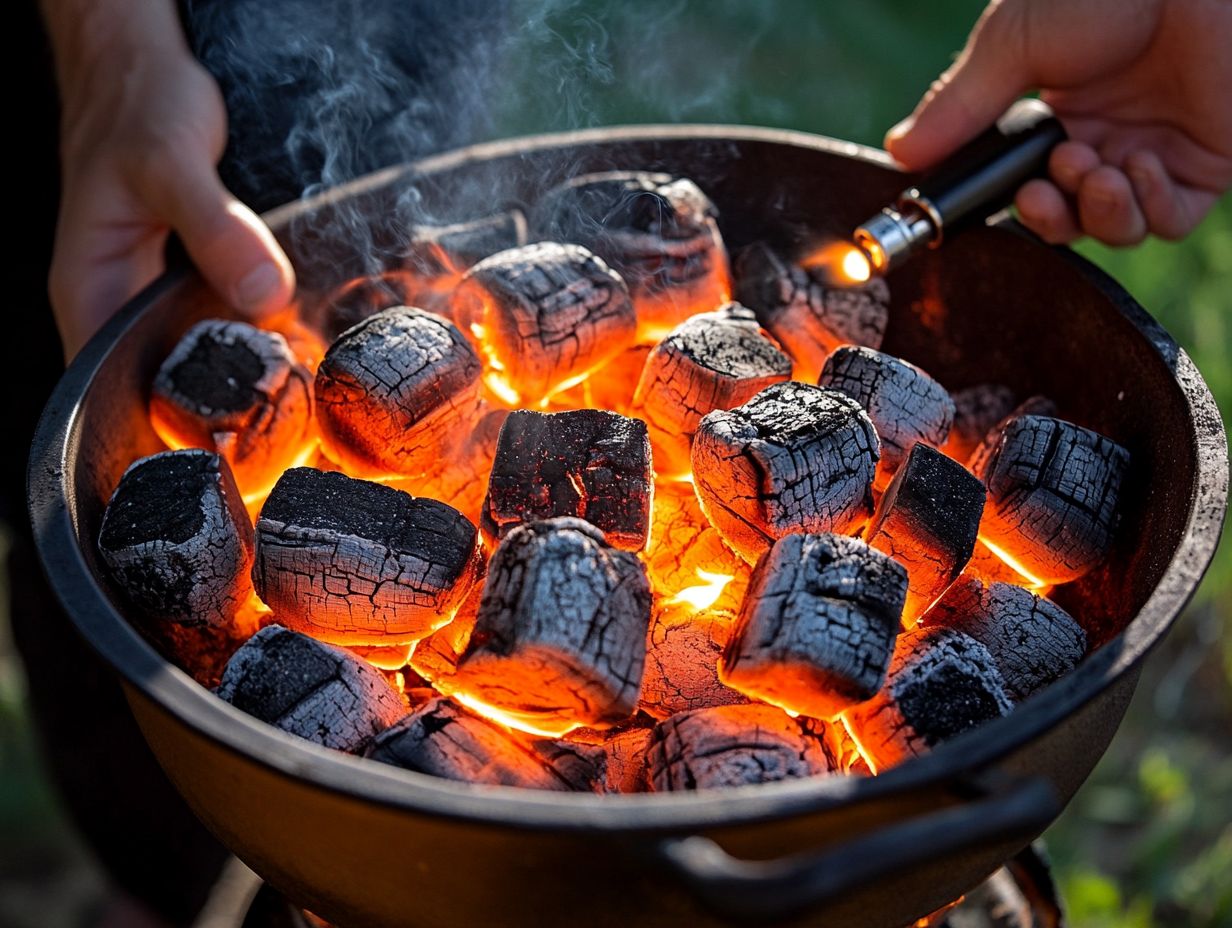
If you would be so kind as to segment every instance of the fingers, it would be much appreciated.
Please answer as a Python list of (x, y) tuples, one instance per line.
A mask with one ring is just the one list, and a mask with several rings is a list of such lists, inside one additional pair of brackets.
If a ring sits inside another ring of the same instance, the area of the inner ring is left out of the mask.
[(1033, 79), (1024, 54), (1022, 5), (1010, 2), (990, 5), (977, 24), (957, 62), (936, 82), (909, 117), (890, 130), (885, 139), (885, 147), (895, 159), (912, 171), (926, 169), (957, 149), (996, 121), (1008, 107), (1030, 87)]
[(145, 172), (139, 182), (149, 209), (175, 229), (191, 259), (212, 287), (238, 310), (252, 318), (263, 318), (283, 308), (292, 297), (295, 277), (287, 257), (261, 219), (226, 190), (209, 161), (204, 159), (164, 159), (155, 170)]
[(1126, 172), (1135, 197), (1140, 206), (1152, 233), (1166, 239), (1175, 240), (1182, 238), (1196, 226), (1198, 218), (1193, 215), (1188, 207), (1188, 203), (1166, 171), (1158, 156), (1151, 152), (1143, 150), (1132, 153), (1126, 160)]
[(1133, 189), (1126, 175), (1120, 170), (1107, 165), (1101, 165), (1087, 174), (1081, 181), (1077, 196), (1078, 212), (1083, 231), (1108, 245), (1121, 246), (1137, 244), (1148, 234), (1146, 220), (1136, 200)]
[(1093, 147), (1080, 142), (1067, 141), (1058, 145), (1052, 152), (1049, 162), (1049, 174), (1059, 189), (1068, 196), (1077, 196), (1079, 188), (1084, 177), (1101, 164), (1100, 156)]
[(1029, 182), (1020, 189), (1015, 200), (1020, 220), (1042, 238), (1052, 244), (1066, 244), (1078, 238), (1082, 233), (1075, 213), (1062, 191), (1054, 184), (1042, 179), (1037, 179)]

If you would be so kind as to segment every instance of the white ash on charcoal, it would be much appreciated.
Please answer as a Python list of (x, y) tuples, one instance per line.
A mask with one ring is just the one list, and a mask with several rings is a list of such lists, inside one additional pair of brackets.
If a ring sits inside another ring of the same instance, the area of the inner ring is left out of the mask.
[(1020, 587), (1005, 583), (992, 583), (986, 586), (973, 578), (963, 578), (953, 585), (924, 616), (923, 625), (953, 628), (969, 635), (987, 648), (998, 665), (1008, 695), (1017, 702), (1074, 669), (1086, 654), (1087, 640), (1084, 629), (1061, 607)]
[(600, 773), (601, 765), (585, 750), (535, 740), (523, 733), (511, 731), (495, 722), (475, 714), (447, 699), (437, 697), (381, 733), (373, 740), (366, 753), (369, 759), (416, 772), (463, 782), (558, 791), (588, 791)]
[(839, 765), (819, 735), (817, 726), (808, 720), (795, 719), (773, 706), (751, 704), (713, 707), (679, 714), (656, 725), (647, 753), (648, 777), (652, 789), (658, 792), (736, 787), (834, 773)]
[(795, 360), (795, 378), (812, 383), (816, 382), (828, 355), (843, 345), (857, 345), (877, 349), (881, 346), (887, 326), (890, 292), (884, 281), (878, 277), (858, 286), (839, 287), (830, 281), (824, 268), (805, 268), (787, 260), (765, 244), (757, 243), (743, 250), (737, 258), (735, 266), (736, 298), (755, 312), (759, 321)]
[(719, 665), (719, 675), (726, 684), (750, 696), (803, 715), (831, 720), (844, 710), (875, 695), (884, 682), (893, 651), (907, 588), (907, 573), (901, 565), (857, 539), (840, 535), (792, 534), (778, 540), (758, 564)]
[(494, 254), (526, 245), (528, 240), (526, 216), (519, 210), (512, 209), (481, 218), (462, 222), (442, 224), (423, 224), (412, 227), (406, 262), (415, 279), (453, 274), (458, 275), (480, 261)]
[(492, 255), (470, 268), (455, 292), (452, 309), (459, 326), (474, 340), (488, 361), (489, 380), (498, 379), (513, 405), (539, 402), (575, 383), (634, 343), (637, 319), (624, 280), (604, 262), (581, 245), (541, 242)]
[(650, 444), (644, 422), (602, 410), (577, 410), (547, 414), (518, 409), (510, 414), (500, 430), (480, 526), (492, 540), (503, 538), (518, 525), (559, 516), (575, 516), (602, 530), (610, 544), (633, 552), (645, 547), (649, 530), (653, 481)]
[(889, 482), (916, 442), (923, 442), (934, 447), (944, 445), (954, 417), (955, 407), (947, 391), (922, 370), (896, 357), (868, 348), (847, 346), (836, 349), (826, 361), (818, 382), (820, 386), (847, 394), (862, 406), (875, 426), (881, 442), (881, 458), (878, 465), (876, 486), (881, 489)]
[(1081, 577), (1104, 559), (1111, 544), (1122, 480), (1129, 463), (1129, 452), (1117, 443), (1093, 431), (1059, 419), (1035, 415), (1021, 415), (1009, 420), (985, 441), (972, 459), (971, 468), (987, 487), (988, 497), (980, 535), (1011, 554), (1027, 573), (1044, 583), (1061, 583)]
[(97, 547), (112, 579), (147, 625), (170, 623), (186, 627), (221, 627), (230, 624), (252, 593), (253, 530), (228, 464), (216, 453), (191, 449), (159, 453), (136, 461), (126, 469), (104, 512)]
[(907, 569), (908, 587), (902, 618), (904, 628), (911, 628), (921, 615), (960, 575), (969, 561), (975, 547), (986, 496), (984, 485), (960, 464), (942, 453), (922, 443), (916, 443), (882, 496), (864, 537), (872, 547), (892, 557)]
[(657, 719), (665, 719), (680, 712), (721, 705), (740, 704), (750, 701), (745, 695), (723, 684), (719, 677), (717, 663), (730, 636), (735, 614), (712, 609), (698, 610), (686, 603), (660, 606), (655, 610), (648, 636), (646, 659), (639, 706), (647, 714)]
[(150, 404), (151, 417), (155, 428), (171, 447), (197, 447), (218, 452), (226, 459), (241, 490), (247, 493), (263, 491), (289, 466), (307, 451), (314, 440), (312, 374), (296, 359), (284, 336), (242, 323), (208, 319), (191, 327), (164, 361), (154, 379)]
[(434, 500), (418, 498), (384, 485), (308, 468), (295, 468), (283, 474), (262, 508), (256, 527), (256, 558), (252, 576), (258, 594), (284, 625), (334, 643), (350, 645), (388, 645), (419, 640), (448, 622), (483, 571), (476, 527), (450, 506)]
[(873, 512), (872, 485), (880, 453), (878, 437), (872, 422), (858, 403), (844, 394), (795, 381), (769, 386), (745, 404), (729, 411), (714, 411), (703, 418), (694, 441), (691, 460), (696, 491), (704, 512), (732, 548), (753, 564), (775, 539), (797, 532), (855, 532)]
[(646, 421), (660, 475), (689, 474), (692, 439), (701, 420), (708, 412), (742, 405), (767, 386), (791, 379), (792, 363), (758, 324), (749, 310), (737, 304), (728, 304), (718, 311), (696, 315), (677, 326), (651, 350), (639, 379), (633, 401), (633, 414)]
[(324, 746), (352, 753), (361, 753), (376, 734), (392, 725), (406, 713), (401, 698), (380, 672), (354, 655), (278, 625), (271, 625), (261, 630), (234, 654), (227, 666), (216, 695), (241, 710), (286, 732)]
[(921, 756), (941, 743), (1010, 712), (1012, 705), (995, 661), (985, 646), (964, 633), (947, 628), (929, 627), (903, 633), (898, 638), (886, 683), (875, 697), (848, 710), (843, 716), (848, 729), (874, 773), (880, 773), (914, 756)]
[(997, 383), (981, 383), (949, 393), (955, 408), (953, 423), (943, 450), (957, 461), (965, 462), (984, 439), (988, 432), (1013, 411), (1018, 402), (1013, 388)]
[(579, 726), (609, 727), (630, 715), (636, 708), (644, 664), (651, 595), (644, 567), (634, 554), (610, 547), (598, 529), (579, 519), (561, 518), (521, 525), (508, 533), (492, 556), (474, 631), (454, 676), (438, 682), (438, 687), (494, 708), (523, 727), (560, 735)]
[(345, 332), (328, 350), (316, 375), (315, 394), (323, 450), (330, 458), (354, 476), (418, 475), (433, 472), (476, 423), (479, 416), (482, 366), (477, 355), (456, 327), (441, 317), (416, 309), (400, 307), (378, 313)]
[(651, 543), (645, 556), (656, 594), (665, 602), (733, 612), (738, 609), (752, 568), (743, 559), (734, 557), (719, 533), (703, 513), (691, 483), (680, 481), (656, 483), (652, 514)]
[(634, 393), (646, 360), (653, 346), (648, 344), (638, 344), (624, 350), (585, 379), (581, 385), (583, 392), (583, 407), (602, 409), (627, 415), (631, 413)]
[(539, 236), (584, 245), (611, 265), (627, 283), (636, 309), (641, 340), (655, 342), (694, 313), (715, 309), (729, 299), (730, 285), (726, 251), (716, 222), (717, 210), (707, 196), (690, 180), (659, 173), (614, 171), (577, 177), (547, 193), (534, 212), (531, 222)]

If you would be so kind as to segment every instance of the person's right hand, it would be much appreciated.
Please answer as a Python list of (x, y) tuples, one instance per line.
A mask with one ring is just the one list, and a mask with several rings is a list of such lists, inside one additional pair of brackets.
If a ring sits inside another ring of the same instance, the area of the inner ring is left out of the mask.
[(1064, 122), (1072, 140), (1056, 147), (1051, 159), (1049, 180), (1033, 180), (1020, 189), (1016, 201), (1021, 220), (1048, 241), (1061, 244), (1086, 233), (1111, 245), (1137, 244), (1149, 233), (1172, 240), (1190, 233), (1232, 182), (1232, 3), (1227, 0), (994, 0), (979, 20), (957, 62), (934, 85), (910, 117), (891, 130), (885, 142), (890, 153), (908, 169), (925, 170), (990, 125), (1019, 95), (1036, 88)]
[(224, 188), (214, 168), (226, 144), (226, 115), (219, 88), (189, 52), (170, 0), (101, 0), (84, 5), (67, 0), (44, 4), (56, 54), (63, 109), (61, 139), (63, 186), (49, 289), (67, 357), (71, 357), (117, 308), (161, 273), (168, 232), (176, 232), (196, 266), (215, 290), (241, 312), (256, 319), (284, 307), (292, 295), (295, 280), (288, 260), (262, 221)]

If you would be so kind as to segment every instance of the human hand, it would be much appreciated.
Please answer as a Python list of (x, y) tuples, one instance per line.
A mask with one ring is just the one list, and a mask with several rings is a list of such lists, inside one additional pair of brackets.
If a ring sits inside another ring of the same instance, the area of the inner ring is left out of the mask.
[(226, 144), (226, 114), (219, 89), (187, 49), (171, 0), (47, 0), (44, 10), (56, 55), (62, 102), (62, 195), (49, 283), (52, 305), (69, 359), (111, 314), (162, 271), (166, 237), (173, 230), (204, 277), (221, 296), (247, 316), (258, 319), (285, 306), (294, 291), (294, 275), (288, 260), (263, 222), (224, 188), (214, 168)]
[(1051, 154), (1048, 179), (1031, 180), (1019, 190), (1015, 201), (1022, 222), (1051, 243), (1064, 243), (1086, 234), (1112, 245), (1136, 245), (1149, 233), (1168, 239), (1182, 238), (1195, 227), (1232, 182), (1232, 53), (1232, 3), (1227, 0), (993, 0), (983, 13), (957, 62), (936, 82), (911, 115), (887, 134), (886, 149), (906, 167), (917, 171), (929, 167), (986, 128), (1021, 94), (1037, 88), (1064, 123), (1071, 138)]

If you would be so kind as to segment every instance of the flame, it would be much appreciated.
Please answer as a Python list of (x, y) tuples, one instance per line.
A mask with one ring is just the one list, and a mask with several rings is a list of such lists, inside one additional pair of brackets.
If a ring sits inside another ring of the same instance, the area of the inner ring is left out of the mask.
[(483, 376), (484, 383), (498, 399), (512, 407), (518, 407), (521, 403), (521, 396), (500, 371), (494, 367)]
[(846, 242), (824, 244), (799, 261), (802, 267), (823, 270), (836, 285), (847, 286), (863, 283), (870, 279), (872, 268), (867, 255), (860, 249)]
[(581, 722), (563, 720), (551, 722), (522, 715), (508, 712), (490, 705), (468, 694), (453, 691), (451, 698), (477, 714), (496, 722), (506, 728), (530, 734), (538, 737), (555, 739), (563, 736), (582, 726)]
[(1027, 581), (1027, 585), (1036, 592), (1049, 586), (1048, 582), (1035, 576), (1023, 564), (1007, 551), (993, 543), (980, 534), (978, 540), (1008, 566)]
[(733, 575), (717, 573), (697, 568), (696, 573), (704, 583), (682, 589), (667, 601), (668, 604), (686, 603), (692, 606), (699, 611), (709, 608), (718, 600), (726, 586), (734, 579)]

